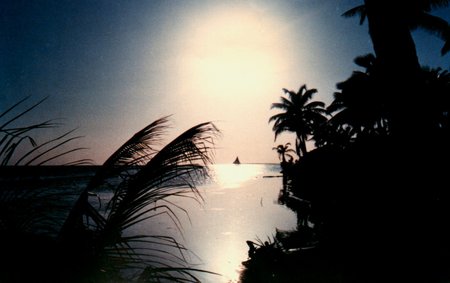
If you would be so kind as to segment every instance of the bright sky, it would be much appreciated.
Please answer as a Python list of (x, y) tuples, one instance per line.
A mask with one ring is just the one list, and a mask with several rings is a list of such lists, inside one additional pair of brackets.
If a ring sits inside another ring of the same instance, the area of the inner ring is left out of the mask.
[[(297, 90), (302, 84), (319, 89), (317, 99), (330, 103), (337, 82), (344, 80), (356, 69), (352, 59), (372, 51), (366, 25), (358, 26), (358, 19), (346, 19), (340, 16), (343, 12), (363, 2), (358, 0), (321, 1), (293, 0), (274, 1), (264, 0), (233, 1), (229, 0), (210, 0), (188, 1), (172, 0), (156, 1), (62, 0), (22, 1), (8, 0), (3, 2), (0, 14), (0, 111), (26, 96), (31, 95), (30, 103), (49, 95), (45, 105), (28, 118), (41, 121), (47, 118), (64, 118), (64, 129), (78, 128), (77, 133), (86, 136), (80, 142), (81, 146), (91, 148), (79, 158), (92, 158), (99, 165), (130, 136), (157, 118), (172, 114), (173, 127), (168, 138), (172, 138), (199, 122), (214, 121), (224, 135), (217, 142), (216, 163), (231, 163), (237, 155), (243, 163), (279, 162), (273, 147), (281, 143), (294, 142), (294, 136), (286, 135), (275, 142), (268, 118), (277, 112), (269, 107), (283, 95), (282, 88)], [(415, 34), (421, 63), (434, 67), (449, 68), (449, 55), (442, 57), (438, 54), (443, 42), (430, 35), (420, 32)], [(438, 13), (449, 20), (450, 9)]]

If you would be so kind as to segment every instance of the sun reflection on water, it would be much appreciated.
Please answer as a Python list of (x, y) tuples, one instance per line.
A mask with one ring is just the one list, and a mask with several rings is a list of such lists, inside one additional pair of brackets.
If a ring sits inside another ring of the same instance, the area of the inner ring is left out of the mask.
[(264, 178), (278, 176), (280, 168), (276, 165), (260, 164), (215, 164), (210, 167), (212, 180), (206, 184), (201, 189), (204, 201), (201, 207), (184, 205), (183, 208), (187, 209), (191, 218), (191, 224), (184, 227), (186, 245), (199, 259), (198, 268), (222, 275), (200, 274), (201, 282), (222, 283), (235, 283), (240, 282), (241, 273), (245, 269), (241, 262), (248, 260), (248, 247), (245, 241), (250, 240), (272, 238), (275, 232), (275, 228), (286, 230), (296, 226), (296, 218), (294, 213), (277, 202), (279, 191), (282, 187), (281, 178)]
[(263, 174), (263, 168), (260, 166), (250, 166), (230, 164), (216, 164), (213, 168), (213, 178), (221, 187), (226, 188), (236, 188), (240, 187), (244, 183), (250, 180), (254, 179)]

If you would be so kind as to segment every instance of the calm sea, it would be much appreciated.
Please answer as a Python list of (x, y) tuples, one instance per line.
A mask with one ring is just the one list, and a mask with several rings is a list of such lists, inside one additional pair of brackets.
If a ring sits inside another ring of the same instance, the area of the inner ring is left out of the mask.
[[(297, 220), (295, 213), (286, 207), (278, 203), (279, 194), (282, 187), (282, 181), (279, 165), (265, 164), (217, 164), (212, 166), (213, 172), (213, 177), (212, 181), (199, 187), (204, 200), (200, 203), (190, 200), (180, 200), (176, 203), (188, 211), (189, 218), (181, 213), (179, 216), (183, 225), (182, 237), (177, 238), (193, 253), (190, 261), (197, 264), (196, 268), (202, 269), (218, 273), (223, 276), (201, 275), (202, 282), (238, 282), (240, 273), (243, 268), (242, 261), (248, 260), (248, 251), (247, 240), (256, 241), (260, 239), (265, 241), (273, 238), (277, 228), (285, 230), (296, 228)], [(168, 232), (171, 236), (177, 233), (171, 222), (161, 220), (148, 226), (142, 225), (136, 228), (143, 232), (150, 231), (156, 227), (161, 232)]]
[[(247, 240), (255, 241), (259, 239), (265, 241), (273, 238), (277, 228), (285, 230), (296, 228), (297, 220), (295, 213), (286, 207), (278, 203), (279, 194), (282, 187), (282, 180), (280, 172), (280, 166), (276, 164), (216, 164), (211, 166), (212, 172), (212, 178), (204, 184), (198, 187), (203, 199), (199, 202), (186, 198), (173, 199), (173, 203), (185, 209), (186, 213), (179, 209), (175, 209), (182, 225), (181, 232), (168, 217), (159, 217), (133, 227), (131, 232), (139, 234), (168, 235), (173, 237), (182, 243), (190, 252), (189, 260), (197, 268), (221, 274), (221, 276), (200, 274), (201, 282), (238, 282), (240, 273), (243, 268), (241, 263), (248, 259), (248, 251)], [(96, 167), (70, 168), (56, 167), (52, 168), (34, 169), (29, 172), (14, 173), (21, 177), (28, 176), (34, 184), (37, 175), (43, 186), (63, 188), (74, 192), (72, 201), (76, 199), (77, 193), (81, 191), (95, 172)], [(98, 195), (106, 201), (112, 194), (103, 192)], [(4, 169), (0, 177), (15, 178)]]

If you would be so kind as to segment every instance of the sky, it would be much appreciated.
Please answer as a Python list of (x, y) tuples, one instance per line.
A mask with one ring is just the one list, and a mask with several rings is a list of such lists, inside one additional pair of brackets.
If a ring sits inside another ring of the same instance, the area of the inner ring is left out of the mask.
[[(319, 91), (315, 98), (329, 104), (332, 100), (336, 83), (345, 80), (357, 68), (352, 59), (373, 51), (366, 24), (360, 26), (357, 18), (342, 18), (341, 13), (359, 4), (363, 0), (185, 0), (129, 0), (125, 1), (95, 0), (4, 0), (0, 5), (0, 112), (24, 97), (31, 96), (26, 102), (29, 106), (43, 98), (48, 97), (42, 105), (23, 119), (35, 122), (50, 119), (60, 119), (64, 124), (60, 128), (46, 131), (45, 135), (54, 136), (66, 130), (77, 128), (76, 134), (85, 136), (76, 144), (89, 149), (78, 153), (77, 158), (89, 158), (101, 165), (121, 144), (146, 125), (163, 116), (171, 115), (171, 128), (167, 137), (168, 141), (196, 124), (212, 120), (223, 134), (216, 142), (215, 163), (231, 163), (238, 155), (242, 163), (278, 163), (278, 157), (272, 147), (289, 142), (294, 145), (294, 135), (285, 134), (275, 141), (269, 117), (279, 112), (269, 107), (283, 95), (283, 88), (297, 91), (302, 84)], [(440, 56), (441, 40), (422, 31), (413, 33), (421, 64), (450, 69), (450, 55)], [(433, 13), (450, 21), (450, 7)]]

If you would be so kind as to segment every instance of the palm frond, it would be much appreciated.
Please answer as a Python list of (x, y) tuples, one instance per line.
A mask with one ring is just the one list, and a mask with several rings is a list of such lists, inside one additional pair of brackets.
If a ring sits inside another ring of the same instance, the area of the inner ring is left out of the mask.
[[(99, 259), (99, 263), (110, 276), (117, 275), (122, 268), (136, 268), (142, 271), (151, 269), (150, 275), (141, 278), (147, 281), (168, 278), (175, 282), (194, 282), (199, 281), (193, 273), (206, 271), (191, 268), (188, 264), (185, 255), (186, 249), (173, 238), (155, 235), (128, 235), (130, 227), (149, 219), (165, 215), (171, 219), (181, 231), (181, 222), (177, 216), (180, 211), (187, 214), (186, 210), (172, 201), (174, 197), (187, 197), (198, 201), (202, 198), (196, 188), (198, 182), (208, 176), (207, 165), (213, 162), (214, 138), (221, 133), (212, 123), (202, 123), (186, 131), (160, 150), (161, 135), (166, 131), (168, 118), (165, 117), (154, 122), (137, 133), (114, 153), (105, 163), (102, 168), (82, 192), (68, 217), (64, 220), (67, 211), (55, 214), (64, 216), (57, 219), (48, 214), (48, 207), (54, 212), (67, 208), (67, 204), (62, 204), (59, 198), (66, 198), (62, 194), (28, 190), (19, 193), (16, 189), (12, 194), (4, 190), (0, 195), (0, 210), (8, 212), (0, 215), (11, 215), (14, 219), (0, 216), (0, 232), (6, 229), (20, 230), (37, 229), (50, 233), (59, 232), (58, 244), (72, 252), (75, 259), (87, 254), (94, 260)], [(0, 131), (0, 148), (3, 164), (9, 164), (10, 160), (15, 160), (15, 165), (45, 164), (55, 159), (83, 149), (79, 147), (66, 150), (60, 148), (82, 137), (71, 137), (73, 130), (39, 144), (31, 134), (32, 130), (56, 126), (54, 122), (48, 121), (27, 127), (13, 127), (13, 122), (17, 121), (44, 101), (44, 99), (4, 122)], [(109, 178), (118, 178), (121, 182), (113, 191), (113, 197), (104, 211), (89, 202), (89, 191), (100, 185)], [(13, 159), (18, 147), (28, 141), (33, 148)], [(23, 103), (24, 99), (0, 114), (0, 118), (4, 118)], [(17, 208), (28, 212), (17, 222), (17, 215), (13, 211)], [(68, 161), (66, 165), (85, 164), (89, 159), (81, 159), (76, 161)], [(88, 224), (85, 219), (94, 220)], [(178, 252), (170, 252), (171, 248)]]
[(447, 7), (450, 3), (450, 1), (448, 0), (430, 0), (428, 1), (432, 9), (433, 8), (440, 8)]
[(288, 110), (288, 109), (293, 107), (293, 102), (284, 97), (280, 97), (280, 101), (282, 101), (278, 103), (274, 103), (271, 105), (271, 109), (277, 108), (278, 109), (284, 110)]
[(450, 33), (450, 27), (447, 21), (439, 17), (426, 13), (421, 13), (417, 23), (418, 27), (420, 27), (424, 29), (428, 32), (435, 35), (444, 40), (448, 40), (448, 37)]
[(354, 63), (359, 66), (365, 68), (366, 70), (370, 68), (374, 63), (376, 59), (374, 55), (371, 53), (366, 54), (361, 56), (357, 56), (354, 60)]
[[(90, 148), (79, 147), (77, 148), (70, 149), (58, 154), (54, 154), (46, 159), (45, 159), (37, 164), (35, 165), (40, 166), (41, 166), (50, 162), (51, 161), (61, 157), (64, 156), (80, 151), (89, 149)], [(86, 162), (86, 159), (84, 159), (85, 161), (81, 161), (79, 160), (70, 162), (72, 163), (74, 162), (78, 164), (78, 163), (82, 163), (85, 164)], [(54, 148), (56, 148), (63, 144), (61, 144), (56, 147)], [(53, 149), (49, 151), (46, 152), (51, 152)], [(90, 163), (88, 162), (87, 162), (88, 164)]]
[[(47, 98), (47, 97), (32, 105), (31, 107), (30, 107), (22, 111), (18, 114), (12, 118), (11, 118), (5, 122), (0, 126), (0, 130), (4, 130), (5, 127), (10, 124), (17, 120), (21, 117), (23, 116), (37, 107), (44, 102)], [(21, 104), (29, 98), (30, 97), (26, 97), (15, 104), (6, 110), (1, 114), (0, 113), (0, 118), (1, 118), (8, 113), (19, 106)]]
[(325, 103), (321, 101), (313, 101), (305, 105), (305, 108), (313, 110), (319, 110), (324, 108), (325, 107)]
[[(160, 282), (155, 280), (155, 278), (159, 278), (167, 280), (170, 282), (180, 283), (193, 282), (191, 283), (197, 282), (201, 282), (199, 278), (192, 273), (198, 272), (205, 273), (206, 271), (192, 268), (185, 268), (181, 267), (181, 268), (170, 267), (168, 268), (147, 268), (144, 272), (140, 277), (141, 282)], [(219, 274), (211, 272), (206, 272), (213, 275), (219, 275)]]
[(91, 190), (103, 183), (107, 177), (116, 176), (124, 170), (127, 170), (131, 167), (145, 165), (156, 153), (161, 142), (161, 137), (165, 132), (168, 126), (168, 116), (166, 116), (157, 120), (145, 127), (134, 135), (127, 141), (106, 160), (94, 177), (86, 190)]
[(0, 132), (3, 136), (0, 141), (0, 156), (3, 165), (8, 165), (13, 155), (17, 153), (16, 149), (23, 145), (24, 142), (29, 141), (32, 147), (36, 147), (37, 143), (31, 135), (31, 132), (37, 130), (47, 128), (51, 128), (56, 126), (56, 124), (50, 121), (46, 121), (41, 123), (25, 127), (8, 128), (0, 130)]
[[(304, 85), (301, 85), (297, 93), (294, 94), (299, 95), (300, 95), (304, 93), (307, 89), (307, 88), (306, 84), (302, 84)], [(293, 91), (292, 93), (294, 93)]]
[[(39, 166), (47, 163), (52, 160), (56, 159), (62, 156), (81, 150), (84, 150), (88, 148), (76, 148), (70, 149), (58, 154), (54, 153), (57, 150), (61, 148), (66, 144), (84, 137), (82, 136), (77, 136), (75, 137), (67, 138), (38, 154), (25, 163), (25, 165), (31, 165), (34, 161), (38, 160), (43, 157), (45, 157), (45, 159), (37, 164)], [(73, 131), (69, 131), (61, 136), (50, 140), (36, 147), (28, 152), (25, 157), (33, 153), (38, 149), (42, 148), (43, 146), (50, 145), (71, 133)], [(16, 161), (16, 165), (20, 164)], [(52, 153), (49, 157), (48, 154), (50, 153)]]
[[(48, 128), (54, 128), (60, 125), (53, 120), (50, 120), (25, 126), (18, 126), (14, 125), (27, 114), (43, 103), (47, 97), (16, 113), (11, 112), (18, 109), (30, 97), (26, 97), (4, 111), (0, 114), (0, 118), (6, 119), (0, 127), (0, 161), (1, 165), (32, 165), (35, 160), (38, 164), (35, 165), (42, 165), (58, 158), (77, 151), (86, 149), (80, 147), (73, 149), (66, 150), (61, 154), (64, 145), (74, 140), (81, 138), (81, 136), (77, 137), (67, 138), (58, 144), (54, 145), (54, 143), (64, 138), (71, 133), (73, 130), (66, 133), (59, 137), (53, 138), (39, 145), (34, 136), (34, 131), (41, 130)], [(65, 163), (83, 164), (90, 163), (87, 159), (80, 161), (69, 161)], [(41, 153), (37, 152), (45, 147), (53, 144), (51, 148)], [(30, 158), (30, 161), (24, 162), (25, 158)], [(43, 161), (37, 162), (39, 158), (45, 159)], [(6, 117), (11, 114), (12, 117), (8, 118)]]
[[(111, 212), (108, 218), (110, 223), (121, 226), (126, 226), (135, 215), (138, 210), (137, 208), (142, 208), (162, 197), (166, 198), (176, 192), (174, 189), (189, 189), (196, 194), (195, 185), (198, 179), (201, 179), (207, 176), (206, 165), (212, 162), (211, 157), (209, 153), (214, 143), (212, 136), (219, 132), (212, 123), (203, 123), (192, 128), (182, 134), (162, 149), (143, 167), (120, 187), (111, 203)], [(145, 212), (151, 212), (150, 208)]]
[(274, 133), (274, 140), (275, 142), (277, 138), (281, 133), (285, 132), (289, 132), (292, 131), (292, 127), (291, 127), (285, 123), (281, 123), (279, 126), (273, 129)]
[[(120, 237), (116, 239), (116, 244), (105, 248), (103, 254), (107, 256), (109, 263), (113, 263), (108, 267), (110, 268), (118, 270), (125, 268), (136, 267), (143, 269), (148, 266), (155, 267), (159, 267), (182, 266), (186, 268), (188, 267), (187, 250), (184, 246), (177, 242), (173, 237), (153, 235), (137, 235), (135, 236), (130, 236)], [(120, 259), (120, 261), (114, 260), (116, 259)]]
[[(171, 200), (180, 196), (198, 200), (202, 198), (196, 188), (197, 183), (208, 176), (207, 165), (212, 163), (214, 142), (215, 137), (220, 134), (219, 130), (210, 122), (200, 124), (188, 130), (158, 151), (154, 145), (160, 143), (161, 135), (166, 131), (168, 118), (165, 117), (154, 122), (137, 133), (121, 147), (105, 162), (104, 167), (97, 173), (95, 182), (91, 182), (83, 192), (69, 216), (60, 235), (63, 241), (76, 233), (82, 219), (86, 216), (93, 221), (94, 225), (89, 227), (95, 231), (94, 250), (103, 251), (102, 255), (110, 266), (111, 270), (120, 270), (125, 267), (143, 271), (146, 268), (160, 271), (151, 274), (160, 278), (169, 278), (174, 275), (169, 270), (178, 270), (177, 276), (171, 278), (178, 280), (192, 279), (187, 262), (184, 256), (185, 248), (172, 238), (155, 235), (129, 235), (130, 228), (142, 222), (159, 217), (168, 217), (181, 233), (182, 226), (181, 221), (178, 217), (179, 211), (187, 215), (187, 211)], [(113, 190), (113, 196), (105, 207), (103, 212), (99, 213), (88, 201), (88, 190), (92, 188), (118, 173), (121, 181)], [(127, 174), (120, 174), (128, 169)]]
[[(72, 229), (77, 229), (81, 224), (79, 220), (82, 219), (84, 214), (92, 219), (96, 225), (102, 226), (106, 221), (103, 216), (100, 216), (88, 202), (88, 192), (95, 189), (104, 183), (108, 178), (121, 176), (125, 172), (129, 170), (134, 170), (138, 167), (146, 164), (151, 157), (157, 152), (156, 148), (161, 141), (161, 137), (168, 126), (168, 117), (166, 116), (153, 122), (136, 133), (113, 153), (98, 170), (85, 189), (80, 195), (77, 201), (73, 207), (62, 229), (60, 237), (63, 239), (73, 233)], [(113, 199), (119, 197), (117, 193)]]
[(305, 85), (304, 87), (304, 91), (302, 96), (301, 94), (301, 98), (299, 104), (303, 106), (305, 106), (309, 100), (311, 100), (314, 95), (315, 94), (317, 93), (317, 89), (307, 89)]
[(348, 18), (356, 16), (359, 16), (360, 18), (360, 24), (361, 26), (364, 22), (367, 16), (367, 13), (365, 5), (360, 5), (358, 6), (353, 8), (343, 13), (342, 16)]
[(288, 95), (289, 98), (292, 102), (292, 99), (298, 94), (293, 91), (289, 90), (285, 88), (284, 88), (282, 89), (285, 94)]

